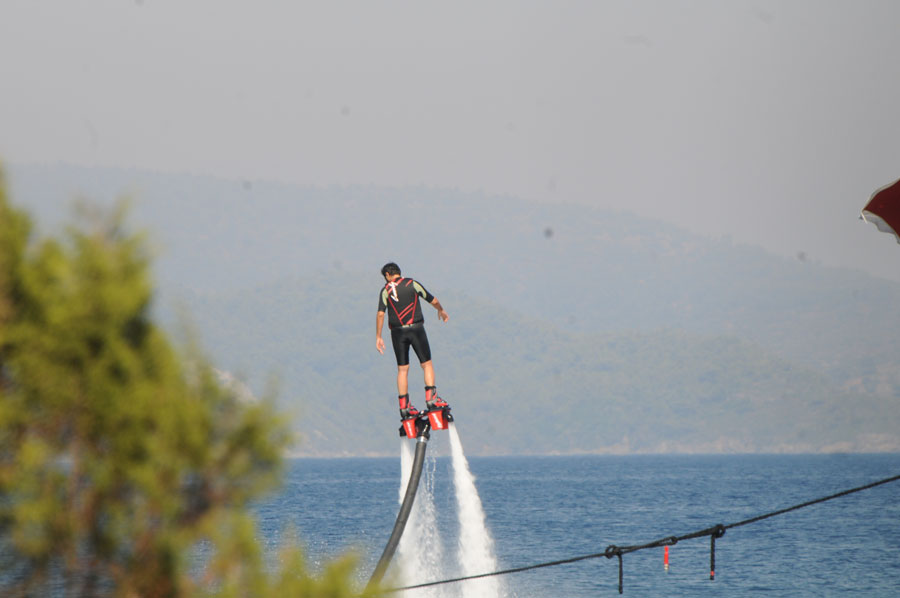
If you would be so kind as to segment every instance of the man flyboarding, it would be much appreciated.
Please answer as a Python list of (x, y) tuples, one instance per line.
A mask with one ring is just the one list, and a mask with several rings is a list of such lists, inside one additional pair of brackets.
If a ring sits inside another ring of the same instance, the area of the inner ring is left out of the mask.
[(437, 310), (439, 318), (445, 322), (450, 318), (437, 298), (432, 295), (419, 283), (411, 278), (402, 277), (400, 267), (392, 262), (384, 265), (380, 271), (386, 282), (380, 294), (376, 322), (376, 349), (383, 355), (385, 346), (381, 335), (386, 311), (388, 314), (389, 328), (398, 367), (397, 382), (399, 406), (402, 420), (417, 417), (420, 412), (410, 404), (408, 389), (409, 347), (413, 348), (420, 362), (424, 374), (426, 410), (441, 409), (449, 405), (436, 394), (434, 367), (431, 358), (430, 348), (424, 326), (424, 318), (419, 299), (428, 302)]

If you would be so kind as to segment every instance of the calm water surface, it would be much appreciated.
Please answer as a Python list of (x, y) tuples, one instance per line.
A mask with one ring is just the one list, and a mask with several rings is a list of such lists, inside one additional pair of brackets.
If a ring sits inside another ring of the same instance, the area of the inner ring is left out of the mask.
[[(619, 456), (469, 458), (501, 568), (511, 568), (601, 552), (610, 544), (640, 544), (670, 535), (681, 535), (718, 524), (729, 524), (900, 474), (900, 455), (839, 455), (773, 456)], [(709, 537), (684, 541), (670, 548), (670, 571), (664, 572), (662, 547), (624, 555), (625, 596), (900, 596), (900, 482), (895, 482), (728, 531), (716, 544), (716, 581), (709, 581)], [(362, 552), (361, 582), (368, 578), (390, 534), (397, 512), (401, 468), (397, 459), (291, 460), (283, 488), (258, 508), (261, 536), (274, 552), (285, 529), (296, 529), (314, 566), (351, 548)], [(521, 597), (617, 595), (618, 561), (600, 558), (503, 577), (509, 595)], [(442, 542), (455, 547), (457, 527), (449, 460), (438, 439), (433, 439), (422, 482), (432, 484)]]

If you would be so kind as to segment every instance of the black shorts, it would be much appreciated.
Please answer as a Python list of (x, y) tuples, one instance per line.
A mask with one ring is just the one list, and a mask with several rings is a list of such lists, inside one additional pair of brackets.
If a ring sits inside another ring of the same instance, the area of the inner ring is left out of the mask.
[(398, 366), (409, 365), (409, 348), (412, 347), (419, 359), (420, 364), (431, 360), (430, 348), (424, 326), (424, 324), (415, 324), (410, 326), (402, 327), (391, 329), (391, 338)]

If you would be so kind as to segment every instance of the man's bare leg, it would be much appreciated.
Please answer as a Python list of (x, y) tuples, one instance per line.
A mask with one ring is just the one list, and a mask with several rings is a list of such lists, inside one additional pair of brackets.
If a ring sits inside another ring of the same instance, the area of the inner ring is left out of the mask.
[(447, 403), (437, 396), (435, 385), (435, 375), (433, 365), (431, 360), (430, 360), (421, 364), (423, 370), (425, 383), (426, 405), (426, 409), (430, 409), (443, 407), (447, 405)]
[(435, 375), (433, 365), (431, 360), (420, 364), (424, 373), (424, 381), (426, 387), (431, 386), (435, 386)]
[(409, 365), (398, 366), (397, 383), (398, 395), (403, 395), (408, 394), (408, 373)]

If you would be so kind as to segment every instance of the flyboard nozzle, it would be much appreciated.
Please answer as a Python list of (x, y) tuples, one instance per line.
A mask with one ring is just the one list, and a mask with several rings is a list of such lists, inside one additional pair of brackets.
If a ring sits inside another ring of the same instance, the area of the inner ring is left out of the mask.
[(418, 417), (403, 419), (399, 432), (400, 437), (406, 437), (411, 439), (424, 437), (427, 440), (430, 436), (430, 429), (429, 418), (424, 415), (419, 415)]
[(402, 420), (402, 424), (399, 430), (399, 435), (402, 437), (415, 438), (417, 434), (416, 427), (417, 418), (409, 418)]
[(402, 424), (399, 430), (400, 437), (406, 437), (411, 439), (423, 436), (429, 437), (430, 430), (444, 430), (448, 429), (450, 423), (454, 421), (449, 406), (429, 410), (425, 414), (420, 413), (417, 417), (412, 417), (402, 420)]
[(432, 429), (437, 430), (446, 430), (453, 419), (452, 415), (450, 413), (450, 407), (442, 407), (444, 408), (434, 409), (427, 412), (429, 423)]

